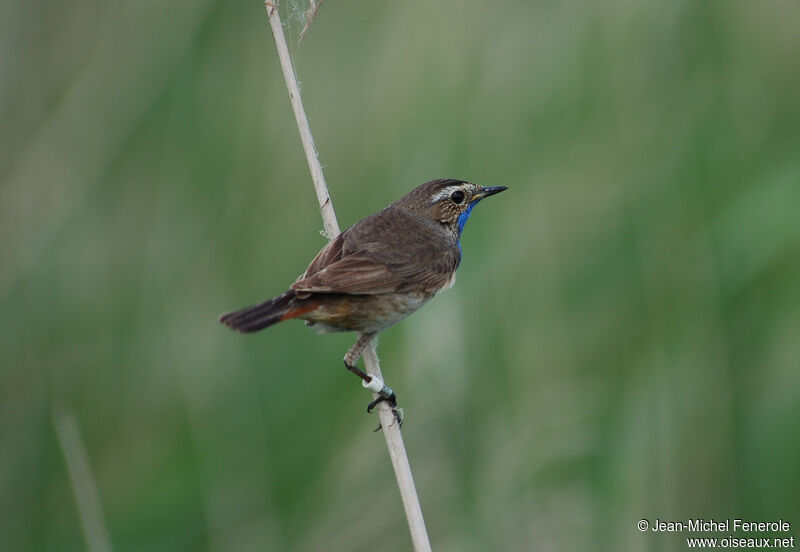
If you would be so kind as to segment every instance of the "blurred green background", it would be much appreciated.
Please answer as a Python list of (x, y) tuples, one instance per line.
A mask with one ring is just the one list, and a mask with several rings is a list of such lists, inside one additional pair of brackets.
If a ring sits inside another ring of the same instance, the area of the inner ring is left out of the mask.
[[(383, 371), (406, 411), (405, 437), (434, 550), (686, 550), (685, 535), (639, 533), (639, 518), (787, 520), (800, 538), (800, 216), (800, 4), (789, 1), (554, 2), (548, 1), (336, 2), (328, 0), (299, 48), (303, 4), (283, 7), (304, 99), (341, 225), (346, 227), (434, 177), (458, 177), (511, 190), (479, 207), (466, 229), (457, 286), (381, 337)], [(235, 335), (216, 322), (218, 314), (282, 292), (326, 242), (262, 2), (76, 0), (68, 2), (10, 0), (0, 10), (0, 549), (79, 551), (87, 548), (63, 450), (84, 448), (91, 471), (78, 481), (86, 490), (96, 481), (104, 531), (116, 551), (410, 550), (410, 541), (384, 441), (363, 409), (370, 398), (340, 364), (352, 334), (318, 336), (295, 322), (252, 336)]]

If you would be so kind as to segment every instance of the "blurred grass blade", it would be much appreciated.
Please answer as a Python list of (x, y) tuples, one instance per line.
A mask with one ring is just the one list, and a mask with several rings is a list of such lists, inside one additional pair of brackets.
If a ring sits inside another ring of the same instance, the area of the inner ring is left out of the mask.
[(53, 422), (66, 465), (68, 474), (75, 498), (76, 505), (89, 551), (94, 552), (111, 552), (112, 548), (109, 534), (106, 525), (96, 481), (92, 472), (85, 446), (82, 439), (77, 421), (71, 411), (58, 408), (53, 412)]

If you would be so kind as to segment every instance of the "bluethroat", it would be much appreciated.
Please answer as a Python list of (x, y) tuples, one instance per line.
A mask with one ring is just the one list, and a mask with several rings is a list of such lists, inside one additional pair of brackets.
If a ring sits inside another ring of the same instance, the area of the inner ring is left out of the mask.
[[(255, 332), (287, 319), (301, 319), (321, 332), (359, 331), (360, 336), (344, 357), (345, 366), (369, 385), (373, 378), (356, 366), (363, 350), (376, 335), (410, 315), (436, 295), (452, 286), (461, 258), (460, 236), (473, 209), (482, 199), (506, 190), (505, 186), (484, 187), (458, 179), (440, 179), (425, 183), (379, 212), (360, 221), (337, 236), (319, 252), (302, 275), (283, 293), (262, 303), (223, 315), (219, 320), (232, 329), (245, 333)], [(381, 401), (389, 402), (398, 421), (396, 394), (381, 382), (377, 399), (368, 405), (368, 413)]]

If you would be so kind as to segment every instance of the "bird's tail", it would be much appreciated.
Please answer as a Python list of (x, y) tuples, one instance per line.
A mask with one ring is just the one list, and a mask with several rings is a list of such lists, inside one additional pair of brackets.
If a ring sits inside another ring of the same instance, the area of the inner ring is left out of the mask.
[(244, 333), (249, 333), (258, 331), (286, 319), (293, 318), (306, 311), (296, 308), (297, 299), (294, 291), (290, 290), (260, 304), (222, 315), (219, 321), (232, 329)]

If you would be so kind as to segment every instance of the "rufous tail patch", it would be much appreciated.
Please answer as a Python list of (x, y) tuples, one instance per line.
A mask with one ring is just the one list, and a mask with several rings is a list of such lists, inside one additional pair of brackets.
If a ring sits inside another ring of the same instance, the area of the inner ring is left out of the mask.
[(301, 307), (293, 309), (289, 311), (281, 317), (280, 321), (296, 318), (304, 314), (314, 310), (318, 305), (316, 304), (312, 304), (308, 305), (305, 305)]

